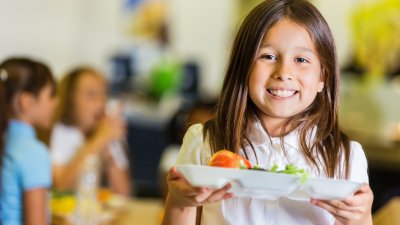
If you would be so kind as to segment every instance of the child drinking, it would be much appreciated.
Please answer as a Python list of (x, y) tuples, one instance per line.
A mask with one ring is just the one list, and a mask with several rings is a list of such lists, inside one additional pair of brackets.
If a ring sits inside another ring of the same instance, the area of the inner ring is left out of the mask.
[(15, 58), (4, 61), (0, 66), (0, 73), (1, 131), (0, 136), (3, 141), (1, 145), (1, 182), (0, 217), (3, 225), (12, 224), (26, 224), (31, 225), (48, 224), (46, 213), (47, 197), (47, 190), (51, 185), (51, 169), (49, 153), (45, 145), (36, 139), (36, 134), (33, 126), (41, 128), (48, 128), (51, 124), (51, 119), (56, 106), (55, 85), (52, 75), (48, 67), (41, 63), (21, 58)]
[(358, 143), (350, 141), (340, 128), (338, 118), (339, 92), (339, 70), (335, 45), (330, 29), (319, 11), (306, 0), (266, 0), (251, 11), (242, 24), (235, 39), (216, 112), (214, 118), (203, 124), (193, 125), (187, 132), (177, 160), (177, 165), (188, 164), (207, 165), (212, 155), (221, 149), (227, 149), (246, 158), (253, 164), (270, 169), (276, 164), (281, 171), (286, 165), (293, 164), (308, 171), (314, 177), (324, 177), (364, 182), (362, 189), (343, 201), (325, 201), (313, 199), (308, 202), (299, 202), (284, 197), (274, 200), (235, 198), (232, 193), (226, 193), (231, 188), (229, 184), (218, 190), (192, 187), (173, 167), (168, 175), (169, 195), (167, 199), (163, 224), (208, 224), (372, 224), (371, 210), (373, 195), (368, 185), (367, 162), (364, 152)]
[(100, 73), (92, 69), (83, 67), (74, 69), (63, 78), (58, 87), (58, 95), (60, 99), (60, 103), (56, 113), (56, 123), (51, 131), (50, 145), (52, 161), (54, 187), (58, 189), (69, 190), (75, 190), (81, 169), (88, 155), (93, 155), (100, 156), (102, 163), (103, 174), (109, 188), (114, 192), (122, 195), (129, 196), (132, 190), (129, 162), (129, 160), (124, 148), (120, 141), (124, 139), (126, 135), (126, 127), (124, 122), (119, 118), (105, 114), (105, 108), (107, 97), (107, 83)]

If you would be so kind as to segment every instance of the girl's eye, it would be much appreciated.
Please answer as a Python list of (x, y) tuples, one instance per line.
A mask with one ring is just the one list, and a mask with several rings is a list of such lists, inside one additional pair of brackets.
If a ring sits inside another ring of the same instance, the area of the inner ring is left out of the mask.
[(306, 59), (303, 58), (298, 58), (294, 60), (297, 62), (303, 63), (308, 62)]
[(276, 60), (277, 58), (275, 56), (271, 55), (265, 55), (261, 57), (268, 59), (269, 60)]

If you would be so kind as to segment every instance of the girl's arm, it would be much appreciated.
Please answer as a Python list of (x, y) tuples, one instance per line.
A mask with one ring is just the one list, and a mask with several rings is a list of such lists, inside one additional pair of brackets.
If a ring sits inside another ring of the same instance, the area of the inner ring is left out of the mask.
[(83, 147), (79, 150), (77, 154), (69, 164), (65, 165), (53, 165), (52, 170), (53, 168), (53, 184), (56, 189), (61, 190), (72, 190), (75, 188), (78, 177), (82, 167), (83, 163), (87, 156), (91, 154), (95, 154), (105, 148), (107, 142), (99, 138), (93, 138), (88, 140)]
[(174, 204), (169, 195), (167, 199), (165, 206), (165, 210), (162, 225), (174, 225), (172, 224), (181, 225), (196, 225), (196, 207), (180, 207)]
[(344, 201), (331, 200), (327, 201), (323, 200), (318, 200), (312, 199), (311, 203), (324, 209), (331, 213), (336, 219), (335, 225), (372, 225), (372, 215), (371, 211), (373, 199), (373, 194), (368, 184), (364, 183), (364, 184), (361, 190), (357, 192), (352, 196), (347, 197)]
[(129, 170), (129, 167), (125, 169), (121, 169), (117, 167), (114, 161), (111, 156), (108, 155), (108, 157), (106, 157), (107, 163), (107, 168), (106, 168), (108, 184), (111, 190), (116, 193), (121, 195), (128, 196), (131, 194), (132, 188), (131, 178)]
[(230, 198), (234, 197), (232, 193), (226, 193), (230, 188), (230, 183), (221, 189), (215, 190), (204, 188), (198, 188), (191, 186), (181, 174), (176, 171), (176, 167), (175, 166), (170, 169), (167, 180), (168, 180), (169, 192), (166, 203), (165, 211), (163, 220), (162, 225), (194, 225), (200, 220), (196, 220), (197, 214), (197, 208), (202, 206), (206, 204), (209, 204), (220, 201)]
[(47, 188), (39, 188), (30, 190), (24, 192), (23, 197), (23, 210), (24, 220), (26, 225), (43, 225), (47, 224), (46, 218), (47, 192)]
[(84, 145), (79, 150), (71, 162), (67, 165), (53, 165), (53, 179), (54, 187), (58, 189), (65, 190), (72, 190), (75, 188), (78, 177), (84, 162), (88, 155), (96, 154), (96, 155), (107, 149), (109, 142), (113, 140), (119, 140), (125, 137), (126, 133), (125, 126), (121, 121), (114, 119), (105, 118), (100, 122), (99, 126), (96, 130), (92, 137), (88, 139)]

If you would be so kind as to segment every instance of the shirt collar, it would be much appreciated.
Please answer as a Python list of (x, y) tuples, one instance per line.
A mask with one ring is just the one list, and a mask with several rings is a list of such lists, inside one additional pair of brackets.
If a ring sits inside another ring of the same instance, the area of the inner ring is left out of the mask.
[(17, 136), (32, 137), (36, 138), (36, 132), (34, 128), (29, 124), (19, 120), (10, 120), (8, 129), (8, 133), (9, 137)]
[[(270, 143), (270, 137), (265, 131), (262, 126), (259, 122), (254, 122), (250, 127), (248, 131), (249, 131), (249, 138), (253, 145), (261, 145), (266, 143)], [(283, 142), (292, 146), (293, 147), (299, 146), (299, 141), (300, 133), (299, 128), (297, 128), (288, 134), (283, 138)], [(316, 131), (316, 127), (314, 127), (314, 128), (311, 135), (309, 140), (311, 140), (315, 137)], [(272, 142), (277, 142), (281, 139), (278, 137), (271, 137)]]

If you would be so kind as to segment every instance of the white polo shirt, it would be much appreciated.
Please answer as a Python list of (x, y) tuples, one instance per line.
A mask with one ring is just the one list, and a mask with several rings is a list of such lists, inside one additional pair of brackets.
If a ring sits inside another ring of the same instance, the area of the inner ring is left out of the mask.
[[(266, 224), (270, 225), (315, 224), (335, 224), (335, 218), (327, 211), (311, 204), (311, 203), (292, 200), (285, 197), (282, 197), (276, 200), (253, 199), (247, 198), (233, 198), (224, 201), (203, 206), (201, 221), (201, 225), (262, 225)], [(317, 169), (310, 167), (301, 153), (299, 146), (299, 132), (296, 130), (284, 137), (283, 143), (280, 142), (280, 138), (272, 138), (272, 144), (267, 134), (262, 128), (260, 124), (255, 124), (254, 128), (250, 137), (255, 149), (257, 156), (259, 165), (264, 168), (270, 169), (274, 164), (278, 165), (279, 170), (284, 170), (287, 165), (293, 164), (309, 172), (314, 177), (327, 177), (323, 170), (318, 173)], [(181, 165), (188, 164), (207, 165), (212, 155), (208, 139), (203, 143), (203, 127), (200, 123), (190, 127), (185, 136), (176, 164)], [(364, 152), (360, 144), (356, 142), (351, 142), (350, 175), (349, 180), (356, 182), (363, 182), (368, 183), (367, 162)], [(245, 147), (251, 165), (256, 165), (257, 163), (255, 156), (250, 146)], [(281, 149), (283, 144), (288, 157), (287, 158)], [(240, 154), (244, 157), (243, 150)], [(310, 136), (313, 138), (314, 134)]]

